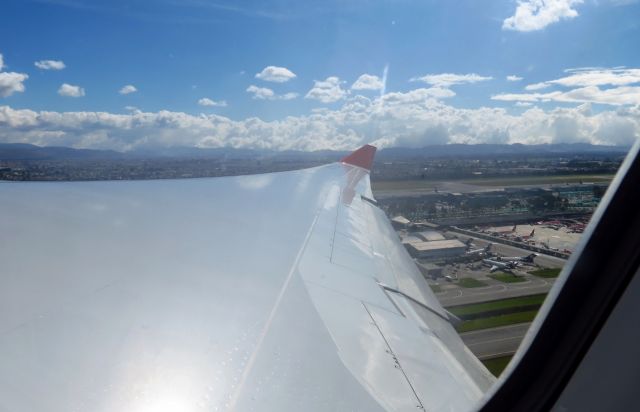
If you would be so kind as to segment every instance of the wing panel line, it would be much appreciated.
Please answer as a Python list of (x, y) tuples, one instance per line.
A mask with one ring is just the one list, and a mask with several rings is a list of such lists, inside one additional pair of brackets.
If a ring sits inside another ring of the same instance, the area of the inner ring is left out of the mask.
[(321, 212), (317, 212), (306, 234), (303, 242), (291, 266), (286, 278), (270, 312), (269, 316), (259, 336), (258, 341), (247, 362), (237, 386), (229, 402), (229, 409), (234, 410), (240, 394), (248, 376), (252, 369), (263, 342), (269, 330), (292, 278), (297, 269), (299, 261), (303, 255), (319, 216)]
[(389, 352), (394, 359), (399, 369), (402, 373), (406, 380), (418, 403), (417, 407), (421, 409), (421, 410), (425, 410), (425, 408), (415, 389), (412, 384), (395, 354), (394, 353), (390, 345), (365, 303), (361, 302), (364, 308), (371, 319), (372, 322), (380, 334), (383, 340), (388, 348)]

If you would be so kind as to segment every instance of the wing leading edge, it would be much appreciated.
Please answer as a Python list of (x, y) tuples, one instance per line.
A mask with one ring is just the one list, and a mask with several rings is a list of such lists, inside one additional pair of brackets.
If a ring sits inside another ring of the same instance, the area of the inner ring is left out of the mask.
[(375, 148), (365, 148), (335, 164), (293, 172), (226, 178), (131, 182), (3, 183), (4, 200), (0, 206), (0, 258), (4, 265), (0, 288), (0, 408), (12, 411), (89, 409), (97, 411), (126, 410), (149, 411), (167, 407), (182, 411), (219, 410), (417, 410), (469, 410), (494, 380), (462, 343), (430, 289), (400, 243), (383, 212), (372, 201), (369, 174)]

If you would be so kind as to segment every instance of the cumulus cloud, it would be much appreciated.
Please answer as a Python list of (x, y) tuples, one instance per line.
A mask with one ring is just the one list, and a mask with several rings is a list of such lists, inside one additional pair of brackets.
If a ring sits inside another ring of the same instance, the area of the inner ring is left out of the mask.
[(564, 20), (572, 19), (578, 16), (578, 12), (574, 7), (583, 3), (583, 0), (520, 0), (517, 7), (514, 15), (504, 19), (502, 28), (505, 30), (512, 30), (526, 32), (540, 30), (551, 24)]
[(430, 88), (422, 88), (416, 89), (406, 92), (391, 92), (384, 95), (381, 99), (385, 104), (396, 104), (419, 103), (427, 101), (429, 99), (441, 99), (453, 97), (457, 94), (450, 89), (435, 87)]
[(348, 93), (340, 86), (344, 83), (338, 77), (332, 76), (320, 81), (314, 81), (314, 87), (306, 94), (305, 98), (310, 99), (317, 100), (323, 103), (333, 103), (346, 97)]
[(64, 62), (59, 60), (42, 60), (34, 62), (34, 65), (38, 68), (42, 70), (62, 70), (67, 67), (66, 66)]
[(28, 79), (28, 75), (23, 73), (9, 72), (1, 72), (6, 67), (4, 63), (4, 59), (2, 54), (0, 54), (0, 97), (6, 97), (10, 96), (15, 93), (20, 92), (24, 92), (25, 88), (24, 81)]
[(530, 91), (539, 90), (546, 88), (550, 86), (550, 84), (545, 82), (541, 82), (539, 83), (531, 84), (526, 86), (525, 89), (526, 90)]
[(566, 87), (587, 86), (600, 86), (607, 85), (618, 86), (636, 83), (640, 83), (640, 69), (634, 68), (578, 68), (565, 70), (569, 75), (564, 77), (546, 82), (544, 83), (560, 85)]
[(525, 102), (519, 101), (514, 104), (518, 107), (529, 107), (533, 106), (533, 103), (529, 102)]
[(264, 100), (273, 98), (275, 95), (274, 91), (272, 89), (260, 87), (253, 85), (251, 85), (245, 90), (249, 93), (253, 94), (253, 99), (257, 99)]
[(294, 99), (299, 95), (296, 93), (292, 93), (292, 92), (279, 95), (275, 93), (272, 89), (251, 85), (245, 90), (249, 93), (253, 95), (252, 98), (258, 100), (289, 100)]
[(266, 81), (279, 83), (283, 83), (288, 81), (296, 77), (296, 74), (284, 67), (272, 66), (266, 66), (261, 72), (256, 74), (255, 78)]
[(464, 74), (443, 73), (441, 74), (429, 74), (424, 76), (411, 78), (410, 81), (420, 81), (438, 87), (443, 87), (443, 88), (461, 84), (475, 83), (483, 81), (487, 81), (493, 78), (489, 76), (482, 76), (474, 73)]
[(84, 88), (75, 85), (71, 85), (66, 83), (63, 83), (58, 90), (58, 94), (62, 96), (69, 97), (80, 97), (85, 96), (85, 92)]
[(514, 75), (509, 75), (506, 77), (507, 81), (513, 82), (520, 81), (524, 78)]
[(219, 101), (215, 101), (209, 98), (205, 98), (198, 99), (198, 103), (200, 106), (219, 107), (225, 107), (227, 106), (227, 102), (223, 100)]
[(25, 89), (24, 82), (29, 77), (27, 74), (11, 72), (0, 72), (0, 97), (7, 97), (17, 92), (24, 92)]
[(552, 101), (570, 103), (596, 103), (610, 105), (640, 105), (640, 87), (621, 87), (605, 89), (601, 89), (596, 86), (589, 86), (565, 91), (556, 91), (545, 93), (498, 94), (490, 97), (495, 100), (511, 101), (546, 102)]
[(425, 88), (369, 98), (359, 95), (349, 97), (336, 109), (323, 108), (304, 116), (289, 116), (279, 120), (265, 121), (255, 117), (242, 120), (234, 120), (215, 114), (190, 115), (186, 113), (166, 111), (152, 112), (133, 111), (124, 115), (101, 112), (60, 112), (36, 111), (0, 106), (0, 141), (122, 150), (177, 146), (259, 148), (279, 150), (319, 150), (323, 149), (346, 150), (355, 148), (365, 143), (374, 143), (382, 147), (403, 145), (416, 147), (437, 143), (536, 143), (587, 142), (595, 144), (628, 144), (640, 137), (640, 106), (621, 106), (613, 110), (591, 110), (588, 103), (577, 107), (546, 110), (532, 106), (517, 114), (503, 108), (490, 108), (462, 109), (445, 104), (440, 96), (447, 89)]
[[(491, 97), (495, 100), (512, 101), (544, 102), (553, 101), (569, 103), (595, 103), (611, 105), (634, 105), (640, 103), (640, 69), (630, 68), (580, 68), (564, 70), (568, 75), (561, 78), (528, 85), (524, 87), (526, 91), (536, 93), (516, 93), (498, 94)], [(534, 91), (550, 88), (554, 86), (566, 89), (540, 93)]]
[(132, 85), (124, 85), (119, 91), (120, 94), (125, 95), (137, 92), (138, 91), (136, 87)]
[(363, 74), (355, 81), (351, 87), (351, 89), (356, 90), (381, 90), (384, 88), (384, 84), (383, 79), (375, 75)]

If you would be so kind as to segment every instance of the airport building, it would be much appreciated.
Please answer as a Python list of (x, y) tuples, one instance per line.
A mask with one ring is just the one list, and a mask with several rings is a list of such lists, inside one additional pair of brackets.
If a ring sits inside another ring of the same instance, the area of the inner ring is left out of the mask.
[(414, 243), (418, 243), (426, 241), (423, 238), (415, 236), (409, 235), (404, 237), (401, 240), (402, 244)]
[(405, 245), (414, 257), (425, 259), (437, 259), (458, 256), (464, 254), (466, 250), (466, 245), (459, 240), (455, 239), (449, 239), (445, 240), (440, 240), (419, 242), (405, 243)]
[(440, 232), (433, 230), (424, 230), (424, 231), (413, 233), (413, 235), (420, 238), (424, 241), (434, 241), (445, 240), (445, 237)]
[(418, 266), (422, 273), (425, 277), (429, 277), (433, 279), (439, 278), (443, 276), (443, 267), (439, 266), (432, 263), (426, 263), (418, 262)]

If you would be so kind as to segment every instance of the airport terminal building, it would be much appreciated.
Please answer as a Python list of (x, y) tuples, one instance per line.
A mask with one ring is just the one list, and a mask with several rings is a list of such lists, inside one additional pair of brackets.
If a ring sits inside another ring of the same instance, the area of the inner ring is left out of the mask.
[(405, 245), (414, 257), (424, 259), (437, 259), (458, 256), (465, 253), (466, 249), (466, 245), (459, 240), (455, 239), (446, 239), (444, 240), (440, 240), (405, 243)]

